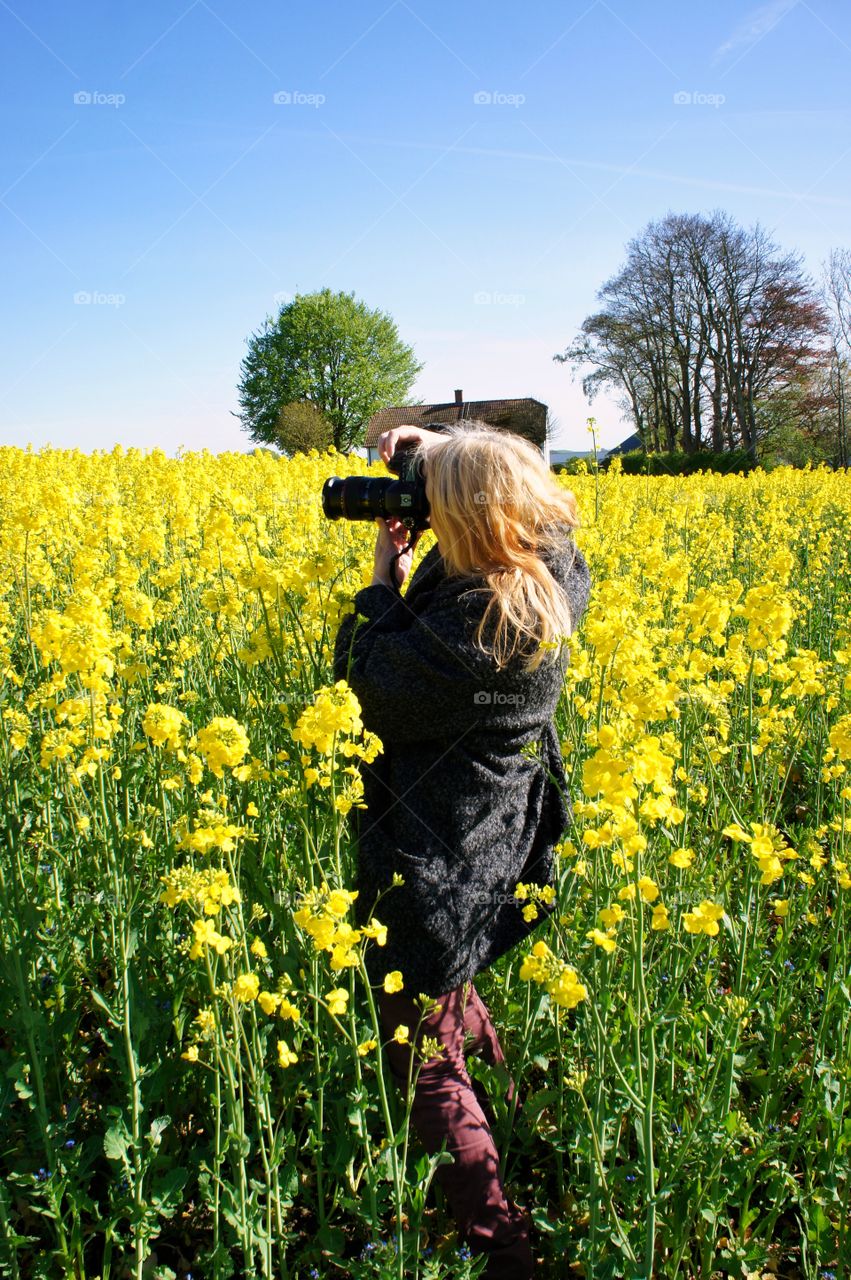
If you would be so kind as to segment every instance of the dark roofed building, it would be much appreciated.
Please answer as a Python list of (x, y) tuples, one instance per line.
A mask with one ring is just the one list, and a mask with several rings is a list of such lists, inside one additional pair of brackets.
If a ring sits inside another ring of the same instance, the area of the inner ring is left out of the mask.
[(533, 398), (476, 401), (464, 402), (462, 390), (456, 390), (454, 402), (385, 408), (376, 412), (368, 422), (364, 443), (368, 462), (379, 461), (378, 442), (382, 433), (394, 427), (406, 424), (428, 427), (433, 424), (454, 422), (465, 419), (484, 421), (490, 425), (512, 431), (528, 439), (544, 452), (546, 440), (547, 406)]
[(641, 436), (636, 432), (628, 437), (615, 447), (607, 451), (606, 457), (620, 455), (643, 447)]

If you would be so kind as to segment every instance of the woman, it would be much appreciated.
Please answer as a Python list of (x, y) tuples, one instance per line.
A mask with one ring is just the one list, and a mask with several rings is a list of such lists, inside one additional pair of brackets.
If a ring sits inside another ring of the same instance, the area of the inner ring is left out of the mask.
[[(404, 597), (398, 590), (410, 571), (413, 554), (401, 521), (379, 519), (373, 582), (354, 596), (355, 611), (343, 617), (335, 642), (334, 679), (346, 678), (361, 702), (363, 725), (381, 738), (384, 752), (363, 768), (365, 811), (355, 810), (358, 848), (356, 924), (366, 924), (374, 911), (388, 930), (386, 945), (365, 950), (369, 981), (375, 985), (391, 1069), (401, 1089), (407, 1084), (409, 1048), (392, 1039), (399, 1023), (414, 1031), (420, 1019), (419, 994), (437, 999), (415, 1037), (436, 1036), (444, 1051), (419, 1066), (410, 1120), (430, 1154), (445, 1144), (454, 1161), (435, 1172), (470, 1250), (489, 1254), (485, 1277), (522, 1278), (533, 1272), (528, 1215), (506, 1195), (499, 1173), (499, 1159), (483, 1106), (489, 1111), (486, 1091), (473, 1089), (464, 1061), (465, 1046), (493, 1063), (505, 1061), (497, 1034), (471, 980), (544, 921), (556, 905), (540, 904), (536, 921), (528, 921), (514, 895), (517, 884), (553, 885), (553, 849), (572, 815), (561, 753), (552, 718), (563, 686), (565, 658), (558, 643), (573, 632), (589, 600), (590, 571), (569, 533), (578, 523), (574, 496), (559, 486), (536, 447), (515, 434), (469, 420), (444, 427), (440, 434), (407, 425), (383, 433), (378, 450), (386, 463), (399, 443), (410, 444), (423, 469), (432, 529), (438, 539), (414, 572)], [(403, 990), (384, 991), (384, 976), (401, 970)], [(540, 760), (520, 751), (540, 739)]]

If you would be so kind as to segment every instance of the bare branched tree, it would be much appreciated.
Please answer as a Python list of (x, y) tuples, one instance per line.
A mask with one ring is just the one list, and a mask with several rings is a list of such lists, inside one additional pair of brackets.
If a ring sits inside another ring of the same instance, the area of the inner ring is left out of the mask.
[(671, 213), (651, 223), (628, 244), (626, 263), (597, 293), (603, 308), (587, 318), (574, 342), (554, 358), (584, 372), (583, 387), (590, 400), (604, 386), (618, 397), (647, 450), (721, 451), (743, 448), (756, 460), (759, 444), (769, 440), (778, 420), (771, 406), (781, 398), (786, 412), (807, 413), (812, 406), (806, 395), (797, 394), (803, 384), (821, 375), (828, 359), (828, 315), (797, 254), (783, 252), (758, 224), (749, 230), (739, 227), (730, 216), (718, 210), (709, 217)]

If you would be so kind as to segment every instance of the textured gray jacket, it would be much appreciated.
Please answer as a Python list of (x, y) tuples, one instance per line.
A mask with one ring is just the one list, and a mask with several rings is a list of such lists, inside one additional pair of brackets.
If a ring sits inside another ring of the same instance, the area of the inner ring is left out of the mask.
[[(379, 736), (385, 749), (371, 765), (361, 761), (366, 810), (354, 809), (358, 864), (355, 924), (366, 924), (373, 913), (389, 929), (385, 947), (369, 941), (364, 956), (371, 984), (380, 984), (388, 970), (401, 969), (406, 993), (438, 996), (469, 980), (534, 930), (555, 907), (546, 908), (529, 924), (513, 896), (517, 882), (553, 884), (553, 849), (572, 817), (560, 747), (552, 718), (561, 692), (569, 650), (554, 662), (550, 653), (536, 672), (522, 673), (517, 656), (501, 671), (472, 639), (490, 596), (482, 577), (448, 578), (436, 543), (418, 564), (402, 596), (380, 583), (360, 589), (354, 596), (355, 611), (342, 618), (335, 641), (334, 679), (347, 679), (361, 703), (364, 726)], [(567, 594), (575, 627), (587, 605), (591, 582), (587, 563), (567, 530), (562, 553), (544, 560)], [(520, 753), (521, 745), (541, 740), (540, 761)], [(391, 886), (394, 870), (404, 877), (404, 886)]]

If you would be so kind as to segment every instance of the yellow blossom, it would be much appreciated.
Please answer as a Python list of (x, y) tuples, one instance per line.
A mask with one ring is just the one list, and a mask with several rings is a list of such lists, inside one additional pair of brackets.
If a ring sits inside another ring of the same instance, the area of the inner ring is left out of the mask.
[(682, 919), (686, 932), (695, 933), (703, 932), (710, 936), (715, 936), (719, 931), (718, 920), (724, 915), (724, 907), (709, 900), (703, 900), (692, 912), (683, 912)]
[(349, 998), (349, 994), (347, 990), (343, 988), (335, 988), (327, 993), (326, 997), (328, 1008), (330, 1013), (336, 1016), (341, 1016), (346, 1013), (347, 1005)]
[(251, 1002), (257, 998), (259, 991), (259, 979), (256, 973), (250, 972), (239, 975), (233, 983), (233, 994), (236, 999), (243, 1002)]
[(278, 1040), (277, 1044), (278, 1062), (280, 1066), (285, 1068), (297, 1062), (298, 1060), (297, 1054), (291, 1050), (285, 1040)]

